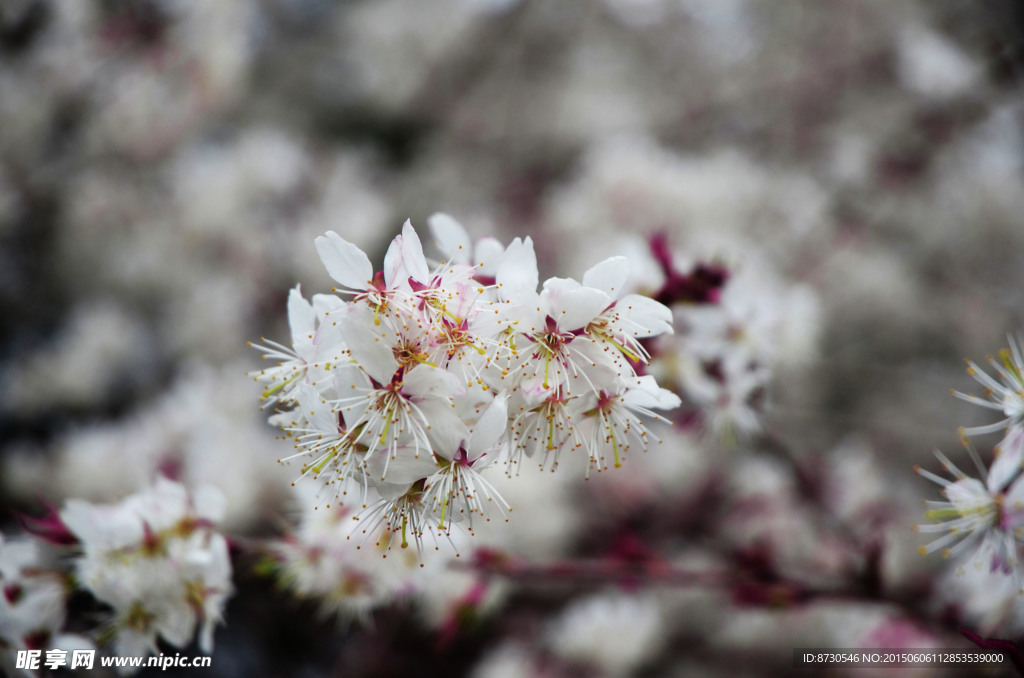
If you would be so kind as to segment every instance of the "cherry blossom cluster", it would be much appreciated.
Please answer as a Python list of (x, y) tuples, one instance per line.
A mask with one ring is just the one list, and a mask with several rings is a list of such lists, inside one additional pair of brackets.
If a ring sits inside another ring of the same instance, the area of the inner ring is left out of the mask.
[[(940, 535), (919, 549), (922, 555), (939, 551), (946, 557), (969, 553), (969, 558), (982, 569), (1011, 576), (1018, 594), (1024, 595), (1021, 585), (1021, 546), (1024, 542), (1024, 406), (1024, 354), (1020, 339), (1010, 336), (1009, 346), (987, 360), (996, 376), (988, 373), (969, 359), (967, 372), (985, 388), (983, 396), (952, 391), (953, 395), (963, 400), (1001, 413), (1003, 418), (991, 424), (960, 429), (961, 439), (977, 472), (976, 477), (962, 470), (940, 451), (934, 452), (944, 470), (953, 478), (949, 480), (919, 467), (914, 470), (940, 486), (944, 501), (928, 501), (926, 516), (931, 522), (914, 526), (917, 532)], [(994, 461), (986, 467), (970, 437), (1000, 432), (1003, 438), (994, 448)]]
[[(152, 486), (115, 504), (97, 504), (71, 499), (59, 513), (54, 507), (44, 519), (22, 517), (28, 531), (36, 537), (1, 545), (0, 579), (5, 595), (0, 598), (0, 645), (18, 649), (92, 649), (94, 639), (121, 656), (142, 656), (160, 653), (159, 641), (183, 649), (198, 635), (198, 647), (207, 655), (212, 652), (214, 627), (221, 622), (226, 602), (233, 592), (231, 562), (226, 538), (215, 529), (225, 511), (225, 496), (216, 488), (204, 487), (190, 493), (180, 484), (160, 476)], [(67, 596), (76, 589), (90, 593), (98, 607), (90, 616), (100, 622), (88, 637), (64, 632)]]
[(650, 250), (665, 279), (655, 298), (671, 308), (677, 333), (659, 338), (650, 348), (656, 360), (650, 372), (686, 398), (687, 417), (708, 433), (729, 444), (759, 431), (765, 392), (772, 373), (772, 348), (777, 341), (775, 325), (779, 298), (786, 296), (777, 290), (768, 291), (763, 283), (754, 289), (736, 280), (732, 272), (719, 263), (699, 262), (691, 266), (681, 266), (665, 237), (660, 235), (650, 239)]
[(664, 304), (644, 296), (622, 293), (629, 271), (625, 257), (612, 257), (590, 268), (580, 280), (551, 277), (540, 286), (533, 241), (517, 238), (506, 246), (489, 237), (474, 244), (454, 218), (437, 213), (428, 222), (443, 260), (427, 261), (418, 235), (408, 221), (387, 250), (381, 270), (375, 270), (365, 252), (333, 231), (316, 239), (315, 246), (340, 295), (319, 294), (306, 301), (297, 286), (288, 298), (291, 346), (269, 341), (258, 347), (275, 365), (251, 374), (264, 385), (263, 398), (277, 409), (270, 419), (294, 439), (295, 453), (286, 459), (302, 460), (301, 475), (320, 480), (325, 507), (354, 499), (367, 534), (381, 527), (389, 542), (397, 534), (403, 547), (429, 533), (448, 535), (456, 522), (472, 531), (473, 520), (509, 509), (482, 472), (498, 463), (513, 475), (527, 458), (553, 471), (562, 454), (586, 454), (589, 470), (621, 465), (628, 453), (645, 449), (654, 438), (645, 421), (681, 404), (679, 398), (639, 370), (650, 358), (640, 340), (672, 332), (672, 314)]
[[(338, 504), (329, 508), (315, 508), (315, 489), (311, 483), (298, 483), (295, 490), (302, 513), (296, 529), (282, 539), (267, 542), (270, 560), (264, 562), (276, 573), (279, 581), (297, 596), (318, 601), (324, 614), (337, 614), (344, 620), (366, 620), (373, 610), (396, 599), (410, 596), (418, 592), (422, 575), (416, 553), (407, 553), (405, 558), (381, 558), (382, 551), (387, 547), (385, 535), (377, 535), (377, 544), (361, 544), (359, 539), (360, 521), (353, 519), (354, 509)], [(358, 548), (354, 548), (353, 537), (357, 539)]]
[(52, 566), (41, 542), (28, 537), (6, 539), (0, 535), (0, 607), (0, 671), (9, 663), (5, 649), (11, 652), (44, 648), (55, 648), (66, 651), (77, 649), (90, 649), (94, 646), (86, 637), (64, 631), (66, 619), (66, 601), (70, 588), (66, 576)]
[(225, 511), (223, 494), (212, 488), (200, 488), (190, 497), (182, 485), (160, 477), (152, 487), (115, 505), (97, 505), (78, 500), (69, 501), (59, 517), (67, 528), (78, 540), (83, 553), (75, 562), (76, 580), (97, 599), (114, 609), (104, 634), (111, 639), (117, 655), (141, 655), (158, 652), (157, 638), (181, 649), (189, 644), (199, 628), (199, 647), (208, 655), (212, 650), (214, 626), (221, 621), (222, 609), (233, 591), (227, 540), (213, 528)]

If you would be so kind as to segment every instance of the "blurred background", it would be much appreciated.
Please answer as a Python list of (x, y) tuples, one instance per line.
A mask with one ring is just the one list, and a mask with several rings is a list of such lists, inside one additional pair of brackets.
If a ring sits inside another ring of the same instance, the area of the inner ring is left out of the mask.
[[(590, 265), (665, 233), (679, 261), (717, 261), (734, 271), (743, 322), (756, 331), (768, 377), (756, 440), (732, 445), (681, 424), (635, 463), (584, 482), (580, 468), (507, 484), (515, 512), (500, 547), (527, 562), (655, 562), (741, 573), (733, 586), (558, 576), (538, 565), (496, 577), (494, 600), (458, 617), (463, 591), (432, 607), (385, 606), (370, 625), (338, 623), (235, 562), (237, 593), (218, 632), (211, 676), (568, 675), (789, 675), (794, 647), (920, 647), (965, 645), (957, 625), (985, 634), (1019, 635), (1018, 604), (971, 574), (952, 578), (949, 563), (916, 553), (925, 540), (910, 530), (938, 489), (912, 472), (915, 463), (938, 472), (933, 447), (963, 461), (956, 428), (987, 423), (988, 413), (949, 397), (949, 389), (972, 390), (961, 359), (982, 360), (1022, 326), (1024, 275), (1024, 6), (1013, 0), (876, 0), (756, 2), (749, 0), (435, 0), (429, 3), (394, 0), (4, 0), (0, 6), (0, 376), (0, 528), (17, 533), (10, 509), (38, 514), (38, 499), (115, 501), (169, 472), (190, 486), (213, 482), (229, 496), (225, 531), (248, 539), (280, 535), (289, 521), (291, 470), (275, 462), (291, 448), (266, 424), (249, 371), (259, 367), (248, 340), (289, 338), (284, 300), (297, 282), (307, 296), (332, 288), (313, 247), (314, 236), (333, 229), (379, 261), (406, 217), (422, 231), (434, 211), (451, 213), (475, 236), (533, 236), (543, 277), (580, 276)], [(984, 459), (995, 441), (977, 441)]]

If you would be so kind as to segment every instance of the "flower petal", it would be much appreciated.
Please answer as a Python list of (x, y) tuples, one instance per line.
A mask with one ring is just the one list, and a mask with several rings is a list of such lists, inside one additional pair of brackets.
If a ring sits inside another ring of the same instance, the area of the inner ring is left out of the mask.
[(352, 358), (376, 381), (380, 384), (388, 384), (398, 368), (398, 364), (391, 349), (378, 334), (369, 329), (360, 319), (358, 315), (354, 314), (340, 324), (341, 333), (348, 347)]
[(403, 226), (402, 234), (394, 238), (386, 253), (383, 267), (386, 287), (390, 289), (400, 286), (407, 285), (409, 277), (425, 285), (429, 280), (429, 272), (419, 239), (408, 219)]
[(484, 237), (479, 240), (475, 246), (473, 259), (470, 263), (479, 267), (479, 271), (480, 275), (495, 277), (497, 272), (497, 269), (505, 250), (504, 246), (497, 240), (492, 237)]
[(506, 430), (508, 418), (508, 410), (507, 405), (508, 395), (504, 392), (496, 396), (477, 422), (470, 437), (467, 448), (470, 460), (475, 460), (483, 453), (494, 447), (499, 441)]
[(420, 365), (406, 372), (403, 381), (402, 392), (412, 397), (425, 397), (431, 395), (436, 395), (446, 398), (450, 398), (460, 396), (465, 393), (465, 386), (457, 376), (445, 370), (427, 365)]
[(461, 224), (446, 213), (437, 213), (428, 218), (428, 225), (438, 248), (447, 259), (447, 263), (467, 264), (479, 262), (471, 262), (471, 242), (468, 234)]
[(429, 423), (427, 434), (433, 447), (433, 451), (439, 456), (449, 460), (453, 459), (460, 446), (469, 436), (469, 431), (463, 421), (447, 401), (435, 397), (418, 403), (419, 409)]
[(614, 299), (619, 297), (623, 289), (629, 274), (628, 260), (623, 256), (615, 256), (607, 259), (589, 269), (584, 275), (582, 281), (584, 286), (598, 289), (604, 292)]
[(678, 395), (666, 389), (659, 387), (652, 376), (646, 375), (638, 378), (635, 387), (628, 389), (623, 396), (624, 404), (632, 408), (659, 409), (664, 410), (673, 409), (681, 405), (681, 400)]
[(551, 313), (561, 330), (572, 330), (584, 328), (612, 303), (613, 299), (600, 290), (586, 287), (581, 287), (561, 295)]
[(319, 255), (329, 275), (336, 281), (346, 288), (353, 290), (366, 290), (373, 276), (373, 267), (367, 255), (359, 248), (346, 240), (333, 231), (329, 231), (324, 236), (320, 236), (315, 239), (315, 244)]
[(429, 282), (430, 274), (423, 251), (421, 242), (410, 221), (407, 219), (403, 226), (402, 237), (403, 235), (402, 245), (403, 261), (411, 277), (418, 282), (425, 284)]
[(516, 296), (522, 292), (535, 292), (538, 284), (538, 273), (536, 257), (531, 237), (527, 237), (525, 241), (517, 238), (507, 247), (498, 265), (496, 276), (496, 281), (499, 286), (499, 293), (502, 298), (514, 300)]
[(310, 302), (303, 298), (299, 284), (290, 291), (287, 304), (289, 323), (293, 342), (300, 343), (311, 343), (315, 329), (315, 321), (316, 315)]
[(1018, 425), (1010, 428), (1006, 435), (998, 446), (999, 453), (990, 467), (987, 480), (987, 486), (990, 492), (997, 493), (1006, 488), (1021, 472), (1024, 467), (1024, 427)]
[(617, 303), (616, 307), (630, 322), (630, 330), (634, 337), (649, 337), (667, 333), (673, 333), (673, 316), (671, 310), (663, 304), (647, 297), (639, 295), (628, 295)]
[(307, 418), (311, 427), (317, 431), (332, 434), (337, 433), (337, 416), (333, 410), (324, 400), (323, 396), (313, 387), (308, 384), (301, 384), (295, 389), (301, 414)]

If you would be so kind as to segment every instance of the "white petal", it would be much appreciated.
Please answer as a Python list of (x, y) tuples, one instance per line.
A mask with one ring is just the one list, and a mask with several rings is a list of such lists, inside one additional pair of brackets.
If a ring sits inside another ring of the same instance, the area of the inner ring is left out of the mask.
[(353, 359), (375, 380), (381, 385), (388, 384), (399, 366), (390, 346), (384, 342), (380, 336), (365, 326), (358, 317), (350, 317), (340, 324), (341, 331)]
[(473, 260), (469, 263), (479, 266), (479, 273), (486, 276), (495, 276), (501, 259), (505, 251), (504, 247), (499, 241), (492, 237), (484, 237), (479, 240), (475, 246)]
[(607, 259), (591, 268), (584, 274), (582, 282), (584, 286), (595, 288), (601, 290), (613, 298), (618, 298), (625, 285), (629, 272), (628, 260), (623, 256), (616, 256)]
[(1012, 484), (1003, 497), (1003, 525), (1008, 529), (1013, 530), (1024, 525), (1024, 476), (1020, 476)]
[(508, 415), (507, 403), (508, 395), (501, 392), (492, 402), (480, 417), (471, 435), (467, 450), (469, 454), (470, 460), (474, 460), (497, 444), (506, 430)]
[(556, 301), (561, 299), (563, 295), (581, 288), (583, 286), (577, 281), (570, 278), (563, 278), (553, 277), (544, 281), (542, 288), (544, 293), (546, 293), (545, 297)]
[(352, 364), (346, 364), (338, 367), (335, 373), (335, 388), (339, 399), (345, 401), (342, 407), (343, 417), (348, 427), (360, 419), (369, 405), (369, 398), (359, 396), (367, 396), (372, 388), (365, 373)]
[(445, 255), (448, 263), (469, 264), (475, 264), (480, 262), (471, 262), (471, 243), (469, 235), (462, 226), (454, 218), (444, 213), (437, 213), (428, 218), (428, 226), (439, 250)]
[(395, 237), (389, 247), (384, 260), (384, 270), (385, 282), (388, 289), (400, 286), (407, 286), (409, 277), (425, 285), (429, 280), (429, 272), (419, 239), (408, 219), (403, 226), (403, 231), (401, 235)]
[(386, 252), (383, 262), (383, 268), (385, 284), (388, 289), (393, 289), (397, 284), (407, 283), (408, 275), (407, 269), (403, 267), (402, 242), (402, 236), (398, 235), (392, 240)]
[(425, 284), (429, 282), (430, 276), (429, 271), (423, 251), (421, 242), (409, 219), (403, 225), (402, 237), (402, 249), (404, 264), (411, 277), (418, 282)]
[(605, 310), (613, 301), (609, 296), (600, 290), (584, 287), (580, 288), (562, 295), (558, 302), (558, 308), (552, 308), (552, 315), (561, 330), (572, 330), (586, 327), (593, 320)]
[(663, 304), (647, 297), (639, 295), (628, 295), (616, 303), (616, 307), (633, 325), (629, 328), (635, 337), (649, 337), (673, 332), (673, 318), (671, 310)]
[(199, 635), (198, 645), (200, 650), (207, 655), (211, 655), (213, 650), (213, 636), (216, 620), (212, 619), (208, 619), (202, 624)]
[(406, 372), (403, 379), (402, 392), (413, 397), (425, 397), (429, 395), (435, 395), (445, 398), (452, 398), (465, 394), (465, 386), (458, 377), (442, 369), (432, 367), (428, 365), (420, 365)]
[(310, 343), (315, 329), (315, 319), (316, 315), (311, 304), (303, 298), (299, 284), (289, 294), (287, 306), (289, 322), (293, 341), (297, 343)]
[[(147, 633), (142, 633), (134, 630), (129, 627), (123, 627), (116, 636), (113, 644), (115, 653), (121, 656), (144, 656), (151, 653), (157, 654), (155, 634), (151, 631)], [(117, 670), (124, 676), (134, 671), (128, 668)]]
[(322, 321), (329, 316), (336, 316), (332, 319), (337, 320), (337, 314), (343, 314), (347, 307), (346, 302), (333, 294), (315, 294), (312, 298), (312, 305), (317, 317)]
[(629, 407), (641, 407), (647, 409), (660, 409), (664, 410), (673, 409), (681, 405), (681, 400), (678, 395), (666, 389), (658, 387), (653, 377), (648, 376), (638, 378), (638, 387), (628, 389), (623, 396), (623, 402)]
[(325, 403), (320, 393), (313, 387), (307, 384), (300, 384), (296, 390), (301, 415), (307, 418), (310, 427), (318, 431), (333, 434), (337, 432), (337, 417), (329, 405)]
[(197, 515), (216, 524), (223, 520), (227, 509), (227, 499), (224, 493), (219, 488), (209, 485), (204, 485), (197, 488), (193, 494), (193, 507)]
[(528, 236), (524, 241), (517, 238), (508, 246), (498, 265), (496, 276), (496, 281), (499, 286), (499, 292), (502, 298), (515, 300), (515, 296), (522, 291), (533, 293), (537, 289), (538, 278), (537, 262), (532, 240)]
[(397, 450), (395, 458), (388, 460), (389, 449), (378, 449), (366, 457), (367, 468), (372, 478), (377, 479), (385, 478), (388, 483), (408, 484), (431, 475), (437, 470), (437, 465), (428, 449), (424, 448), (420, 450), (418, 457), (414, 455), (414, 449), (401, 447)]
[(464, 423), (450, 403), (444, 400), (434, 398), (419, 403), (420, 410), (430, 425), (427, 433), (436, 454), (449, 460), (453, 459), (458, 449), (469, 437), (469, 431)]
[(1020, 474), (1024, 460), (1024, 427), (1019, 425), (1010, 428), (1005, 436), (998, 446), (1000, 452), (990, 467), (987, 480), (987, 486), (990, 492), (997, 493), (1001, 491), (1006, 487)]
[(320, 236), (315, 239), (315, 244), (320, 257), (329, 275), (336, 281), (346, 288), (354, 290), (366, 290), (373, 277), (373, 269), (368, 257), (361, 249), (346, 240), (333, 231), (329, 231), (324, 236)]
[(157, 614), (157, 618), (154, 623), (155, 628), (165, 641), (178, 648), (184, 647), (191, 641), (195, 626), (196, 619), (189, 604), (183, 598), (180, 600), (166, 601)]
[(61, 633), (54, 636), (50, 642), (50, 646), (55, 649), (59, 649), (71, 652), (75, 650), (95, 650), (96, 646), (91, 640), (84, 636), (76, 634)]

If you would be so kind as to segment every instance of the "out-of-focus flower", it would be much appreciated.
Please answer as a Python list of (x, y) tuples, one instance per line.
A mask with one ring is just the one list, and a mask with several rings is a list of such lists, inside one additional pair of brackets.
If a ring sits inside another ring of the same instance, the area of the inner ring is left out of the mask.
[(654, 359), (648, 371), (681, 393), (705, 430), (730, 444), (760, 431), (771, 377), (779, 366), (815, 354), (819, 314), (816, 296), (806, 286), (788, 285), (750, 256), (744, 264), (731, 269), (719, 263), (697, 263), (684, 272), (679, 269), (681, 257), (675, 256), (664, 238), (654, 237), (650, 245), (665, 275), (664, 285), (655, 297), (671, 305), (676, 332), (651, 342)]
[[(10, 540), (0, 535), (0, 656), (6, 651), (55, 649), (91, 649), (91, 643), (82, 636), (62, 632), (66, 616), (66, 600), (69, 588), (63, 574), (44, 561), (39, 542), (26, 538)], [(0, 658), (0, 668), (5, 663)]]
[(551, 651), (568, 660), (596, 668), (605, 676), (626, 676), (656, 654), (664, 641), (664, 624), (657, 603), (653, 597), (613, 593), (600, 593), (573, 602), (551, 625), (546, 642)]
[(352, 509), (341, 505), (316, 506), (316, 486), (310, 481), (299, 481), (295, 487), (295, 499), (302, 512), (296, 529), (282, 539), (268, 544), (279, 581), (297, 595), (319, 601), (323, 613), (337, 615), (343, 620), (365, 620), (371, 611), (392, 601), (411, 595), (418, 587), (418, 558), (413, 554), (400, 553), (391, 558), (382, 558), (390, 540), (387, 533), (367, 531)]
[(83, 554), (77, 559), (75, 569), (78, 580), (95, 598), (113, 607), (113, 614), (102, 636), (113, 643), (116, 655), (141, 655), (158, 652), (158, 637), (178, 648), (188, 645), (199, 627), (199, 646), (207, 655), (212, 651), (214, 626), (221, 621), (225, 603), (232, 593), (231, 568), (226, 539), (213, 529), (224, 513), (224, 496), (214, 488), (202, 488), (190, 497), (182, 485), (161, 478), (150, 488), (113, 505), (98, 505), (76, 500), (69, 501), (60, 516), (71, 532), (79, 538)]

